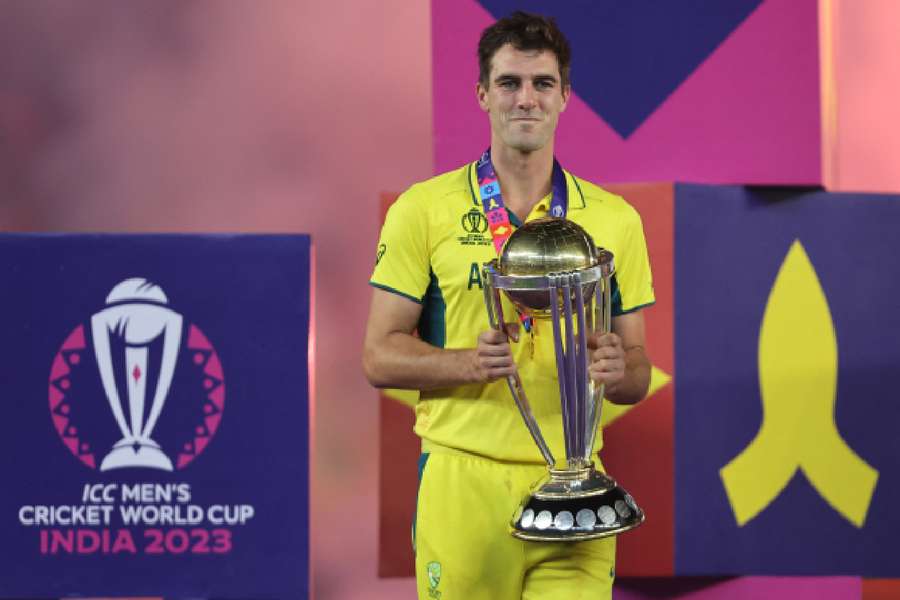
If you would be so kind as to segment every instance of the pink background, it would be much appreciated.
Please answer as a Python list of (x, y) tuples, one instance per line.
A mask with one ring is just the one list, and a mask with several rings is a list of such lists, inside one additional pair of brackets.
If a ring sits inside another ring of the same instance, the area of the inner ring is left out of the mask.
[(823, 161), (824, 181), (828, 189), (836, 191), (873, 192), (900, 192), (900, 120), (897, 115), (900, 104), (900, 37), (897, 33), (900, 22), (900, 4), (894, 0), (821, 0), (823, 40)]
[[(327, 4), (268, 0), (193, 1), (31, 0), (0, 3), (0, 231), (210, 231), (309, 232), (317, 254), (315, 459), (312, 495), (313, 586), (317, 600), (414, 598), (413, 581), (376, 579), (378, 397), (360, 373), (360, 349), (370, 293), (367, 283), (375, 253), (381, 190), (399, 190), (431, 174), (430, 11), (427, 2), (338, 0)], [(337, 532), (331, 524), (350, 511), (354, 528)]]

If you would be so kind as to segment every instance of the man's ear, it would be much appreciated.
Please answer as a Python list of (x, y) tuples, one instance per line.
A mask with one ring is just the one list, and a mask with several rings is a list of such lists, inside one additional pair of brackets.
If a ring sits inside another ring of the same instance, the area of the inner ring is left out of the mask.
[(572, 89), (570, 84), (565, 85), (561, 91), (563, 99), (563, 103), (559, 112), (563, 112), (566, 108), (569, 100), (571, 96)]
[(476, 94), (479, 105), (484, 112), (489, 112), (489, 107), (487, 101), (487, 97), (488, 91), (479, 81), (476, 85)]

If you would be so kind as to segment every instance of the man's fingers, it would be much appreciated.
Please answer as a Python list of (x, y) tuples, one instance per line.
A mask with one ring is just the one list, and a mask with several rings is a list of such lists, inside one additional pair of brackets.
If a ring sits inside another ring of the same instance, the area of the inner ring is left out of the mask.
[(602, 346), (592, 352), (591, 357), (593, 361), (598, 361), (623, 358), (624, 355), (620, 348), (613, 346)]
[(479, 355), (490, 356), (498, 356), (507, 355), (511, 356), (511, 349), (509, 343), (504, 340), (502, 343), (492, 344), (487, 343), (479, 344), (478, 349)]
[(595, 333), (587, 337), (587, 344), (589, 349), (595, 350), (601, 347), (613, 347), (621, 345), (621, 339), (617, 334), (611, 333), (602, 334), (596, 331)]
[(499, 344), (507, 342), (507, 336), (504, 332), (499, 330), (490, 329), (481, 333), (478, 337), (478, 342), (486, 344)]
[(518, 323), (506, 323), (503, 330), (490, 330), (482, 332), (478, 337), (476, 352), (478, 367), (486, 381), (493, 381), (515, 374), (517, 370), (512, 354), (509, 339), (517, 340), (518, 334)]
[(492, 381), (516, 374), (516, 365), (510, 360), (498, 358), (487, 359), (482, 361), (482, 365), (488, 381)]
[(593, 362), (588, 369), (592, 372), (600, 373), (623, 372), (624, 370), (624, 361), (608, 360)]
[(514, 366), (514, 362), (511, 356), (507, 355), (489, 356), (491, 355), (481, 355), (481, 364), (486, 367), (491, 368), (499, 367)]
[(489, 369), (490, 376), (493, 378), (505, 377), (516, 373), (516, 368), (513, 366), (506, 366), (504, 367), (494, 367)]
[(597, 347), (610, 347), (621, 346), (621, 339), (617, 334), (613, 333), (608, 333), (598, 336), (597, 341)]

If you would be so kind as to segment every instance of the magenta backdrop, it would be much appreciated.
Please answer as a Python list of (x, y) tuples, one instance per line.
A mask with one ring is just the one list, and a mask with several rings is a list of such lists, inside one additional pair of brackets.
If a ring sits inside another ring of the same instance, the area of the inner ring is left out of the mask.
[[(773, 184), (819, 184), (821, 180), (817, 0), (769, 0), (762, 4), (698, 67), (630, 137), (624, 140), (581, 100), (576, 92), (560, 122), (557, 153), (565, 166), (581, 176), (607, 182), (686, 181), (713, 183)], [(453, 168), (478, 156), (490, 140), (486, 119), (474, 100), (478, 69), (474, 52), (480, 31), (494, 20), (475, 0), (432, 1), (434, 65), (435, 162), (437, 171)], [(573, 73), (574, 80), (590, 75)]]

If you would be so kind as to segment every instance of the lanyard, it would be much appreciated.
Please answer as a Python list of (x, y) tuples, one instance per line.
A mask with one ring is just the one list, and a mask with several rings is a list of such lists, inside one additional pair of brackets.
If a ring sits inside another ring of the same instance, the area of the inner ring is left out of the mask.
[[(498, 255), (501, 254), (503, 246), (512, 233), (512, 226), (501, 194), (500, 185), (491, 161), (491, 151), (489, 147), (482, 155), (476, 165), (476, 173), (483, 210), (488, 221), (495, 249)], [(564, 173), (558, 161), (554, 158), (551, 182), (552, 195), (549, 213), (552, 217), (562, 218), (566, 216), (568, 204), (568, 192)], [(532, 333), (533, 323), (532, 318), (520, 313), (520, 320), (526, 332)]]
[[(476, 165), (476, 173), (482, 206), (490, 228), (495, 249), (499, 256), (506, 241), (512, 233), (512, 227), (502, 197), (499, 183), (491, 161), (491, 151), (489, 147), (482, 155)], [(551, 216), (561, 218), (566, 216), (568, 204), (568, 192), (564, 173), (558, 161), (554, 157), (551, 185), (552, 192), (550, 208), (549, 212)]]

